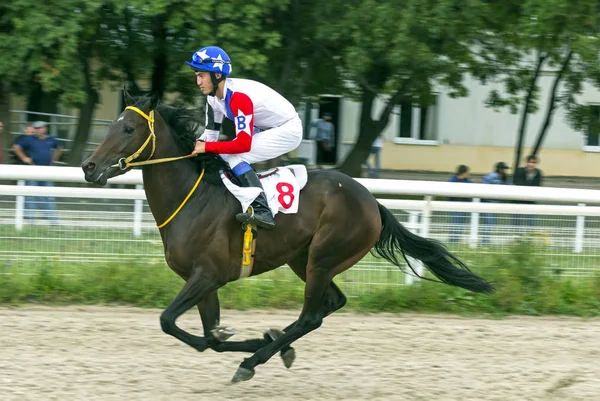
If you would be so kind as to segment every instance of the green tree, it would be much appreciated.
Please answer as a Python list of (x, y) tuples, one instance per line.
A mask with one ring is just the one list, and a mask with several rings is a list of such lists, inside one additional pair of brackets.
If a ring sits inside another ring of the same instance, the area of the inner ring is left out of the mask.
[(553, 82), (548, 95), (545, 118), (540, 127), (531, 154), (539, 153), (557, 107), (564, 106), (568, 112), (571, 124), (576, 127), (581, 126), (587, 119), (575, 99), (582, 91), (586, 80), (591, 79), (598, 62), (598, 25), (599, 5), (596, 0), (585, 0), (574, 2), (566, 2), (558, 0), (528, 0), (519, 2), (505, 1), (494, 2), (492, 8), (499, 17), (486, 19), (487, 32), (481, 39), (481, 54), (488, 63), (478, 72), (483, 81), (498, 80), (504, 83), (504, 91), (492, 90), (487, 101), (488, 106), (498, 109), (508, 107), (512, 114), (520, 113), (513, 167), (517, 168), (521, 158), (529, 114), (538, 112), (540, 99), (539, 78), (544, 71), (553, 71)]
[[(480, 16), (484, 9), (482, 2), (473, 0), (461, 1), (456, 0), (434, 1), (408, 0), (399, 5), (395, 2), (384, 2), (376, 0), (352, 0), (344, 2), (329, 2), (322, 5), (323, 13), (317, 39), (328, 54), (338, 65), (337, 72), (346, 83), (345, 93), (362, 103), (357, 143), (341, 166), (341, 170), (353, 176), (359, 176), (362, 164), (367, 157), (374, 140), (388, 124), (390, 116), (395, 106), (401, 103), (425, 106), (432, 102), (434, 91), (445, 88), (451, 97), (465, 96), (469, 93), (462, 83), (463, 74), (476, 60), (471, 49), (480, 27)], [(381, 111), (375, 112), (375, 98), (381, 99), (384, 103)]]
[(183, 62), (200, 46), (214, 44), (224, 46), (235, 61), (237, 75), (259, 74), (268, 77), (268, 60), (263, 52), (279, 45), (279, 33), (262, 28), (263, 19), (275, 7), (283, 7), (287, 2), (283, 0), (272, 2), (264, 0), (216, 2), (150, 0), (146, 1), (132, 0), (126, 4), (105, 0), (67, 0), (58, 4), (43, 4), (29, 0), (18, 0), (0, 8), (0, 48), (3, 56), (0, 60), (0, 82), (18, 93), (32, 93), (34, 98), (52, 95), (54, 108), (59, 103), (69, 107), (78, 107), (80, 120), (69, 157), (69, 164), (78, 164), (89, 133), (94, 111), (99, 101), (98, 90), (103, 85), (121, 88), (125, 82), (136, 92), (140, 93), (139, 80), (148, 79), (152, 84), (150, 90), (162, 94), (169, 91), (178, 94), (182, 101), (191, 102), (198, 94), (190, 70)]

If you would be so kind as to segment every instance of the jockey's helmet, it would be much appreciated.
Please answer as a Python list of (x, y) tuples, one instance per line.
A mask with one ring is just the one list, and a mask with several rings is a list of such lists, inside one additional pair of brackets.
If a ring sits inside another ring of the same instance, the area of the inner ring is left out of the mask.
[(202, 48), (193, 54), (191, 62), (186, 61), (185, 63), (190, 66), (196, 71), (205, 71), (213, 73), (219, 73), (225, 76), (231, 75), (232, 69), (231, 60), (225, 51), (219, 47), (215, 46), (208, 46)]

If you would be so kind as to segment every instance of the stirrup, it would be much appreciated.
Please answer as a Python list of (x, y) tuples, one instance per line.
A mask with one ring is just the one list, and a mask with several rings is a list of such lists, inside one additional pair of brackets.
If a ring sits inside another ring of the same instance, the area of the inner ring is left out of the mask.
[[(246, 212), (243, 212), (236, 214), (236, 219), (241, 222), (244, 230), (245, 230), (247, 225), (252, 223), (255, 219), (255, 214), (253, 206), (249, 206)], [(239, 217), (244, 214), (246, 214), (247, 213), (251, 214), (244, 220), (241, 220)]]

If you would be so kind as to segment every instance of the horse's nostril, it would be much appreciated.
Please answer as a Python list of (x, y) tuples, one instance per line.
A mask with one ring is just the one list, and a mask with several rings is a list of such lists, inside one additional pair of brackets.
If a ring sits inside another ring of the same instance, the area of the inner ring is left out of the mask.
[(95, 163), (88, 163), (86, 166), (86, 170), (89, 172), (93, 172), (94, 171), (96, 166)]

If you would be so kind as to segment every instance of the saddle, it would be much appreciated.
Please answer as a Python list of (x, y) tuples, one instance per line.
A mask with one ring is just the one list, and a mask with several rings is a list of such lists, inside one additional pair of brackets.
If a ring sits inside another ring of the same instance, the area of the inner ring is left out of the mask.
[[(278, 213), (292, 214), (298, 211), (300, 190), (307, 184), (308, 176), (305, 165), (297, 164), (274, 168), (257, 174), (263, 187), (269, 207), (274, 217)], [(242, 187), (230, 171), (221, 171), (221, 178), (225, 186), (239, 201), (242, 211), (248, 210), (249, 206), (261, 192), (261, 188), (251, 187)], [(243, 224), (242, 229), (244, 230), (240, 279), (251, 275), (256, 247), (257, 229), (250, 224)]]

